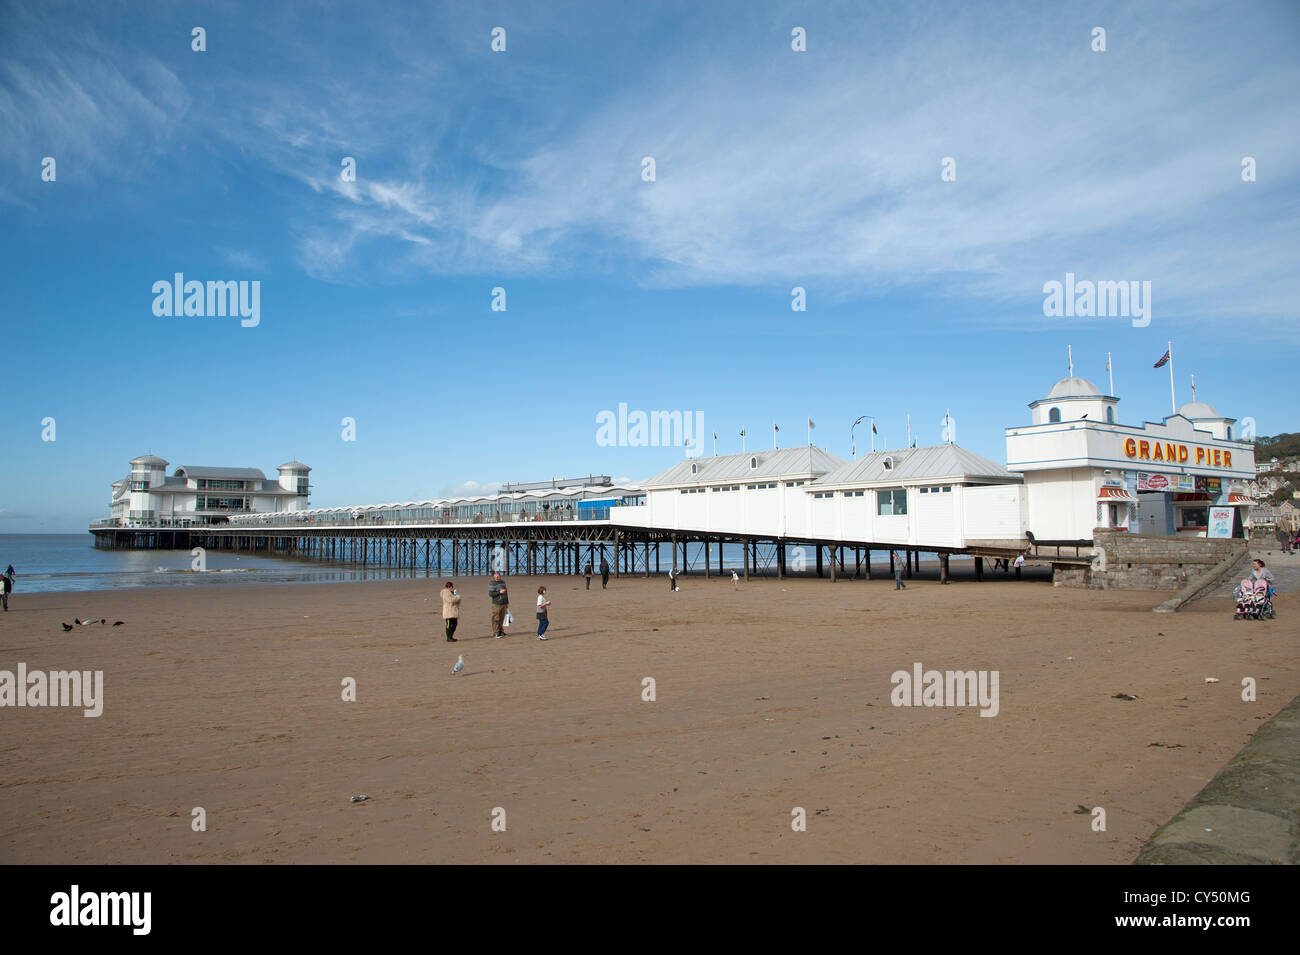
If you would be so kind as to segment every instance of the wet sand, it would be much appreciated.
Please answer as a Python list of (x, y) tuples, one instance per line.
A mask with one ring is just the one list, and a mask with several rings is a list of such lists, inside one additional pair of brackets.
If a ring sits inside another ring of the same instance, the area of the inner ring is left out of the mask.
[[(586, 592), (580, 578), (514, 578), (515, 634), (501, 641), (488, 638), (487, 580), (465, 577), (460, 644), (443, 642), (436, 584), (421, 582), (256, 586), (41, 595), (18, 594), (0, 621), (0, 668), (103, 670), (104, 715), (54, 708), (0, 708), (0, 861), (43, 863), (617, 862), (1130, 863), (1146, 838), (1201, 788), (1264, 722), (1300, 692), (1300, 659), (1284, 596), (1275, 622), (1233, 622), (1229, 605), (1203, 599), (1175, 616), (1149, 612), (1167, 594), (1080, 591), (1006, 578), (949, 585), (919, 579), (897, 594), (891, 581), (763, 580), (740, 585), (692, 576), (672, 595), (664, 578), (624, 578)], [(999, 714), (983, 719), (974, 708), (893, 707), (890, 676), (918, 661), (928, 668), (1000, 671)], [(551, 640), (536, 641), (532, 606), (539, 581), (551, 587)], [(76, 616), (126, 620), (122, 627), (59, 628)], [(1080, 807), (1106, 809), (1106, 832), (1095, 832)], [(1241, 701), (1241, 680), (1257, 680), (1258, 702)], [(793, 808), (806, 809), (807, 832), (791, 831)], [(194, 806), (206, 810), (206, 832), (190, 827)], [(347, 677), (356, 680), (357, 702), (340, 699)], [(656, 701), (642, 701), (644, 677), (656, 680)], [(505, 810), (505, 832), (491, 828), (496, 808)], [(449, 673), (459, 653), (467, 659), (464, 675)]]

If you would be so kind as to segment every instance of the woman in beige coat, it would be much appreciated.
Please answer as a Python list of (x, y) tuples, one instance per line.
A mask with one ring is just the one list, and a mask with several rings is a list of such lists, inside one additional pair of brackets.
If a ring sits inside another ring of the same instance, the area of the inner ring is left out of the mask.
[(461, 597), (456, 590), (452, 581), (447, 581), (444, 588), (441, 592), (442, 606), (442, 614), (447, 642), (457, 642), (454, 634), (457, 627), (460, 609)]

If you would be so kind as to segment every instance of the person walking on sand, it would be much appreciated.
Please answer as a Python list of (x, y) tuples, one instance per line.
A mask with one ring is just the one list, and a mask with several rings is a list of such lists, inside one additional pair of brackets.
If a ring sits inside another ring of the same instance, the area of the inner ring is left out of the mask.
[(442, 605), (442, 615), (444, 623), (446, 642), (458, 642), (454, 636), (458, 623), (461, 599), (452, 581), (447, 581), (441, 593)]
[(738, 572), (733, 567), (732, 574), (733, 591), (737, 590), (738, 588), (739, 579)]
[(609, 565), (606, 559), (602, 556), (601, 567), (601, 572), (602, 588), (606, 590), (610, 574), (610, 570)]
[(583, 572), (587, 590), (589, 590), (593, 574), (593, 568), (590, 559), (585, 566)]
[(904, 563), (902, 553), (895, 551), (893, 552), (895, 573), (896, 591), (907, 588), (904, 582)]
[(8, 603), (11, 584), (9, 574), (0, 576), (0, 604), (2, 604), (4, 613), (8, 611)]
[(546, 596), (547, 590), (545, 586), (538, 587), (537, 610), (536, 614), (538, 622), (538, 627), (537, 638), (544, 641), (548, 639), (545, 634), (549, 624), (548, 613), (547, 609), (551, 603)]
[(668, 576), (670, 584), (670, 592), (678, 592), (680, 589), (677, 584), (678, 572), (675, 567), (669, 569)]
[(489, 587), (489, 595), (492, 606), (491, 620), (494, 638), (500, 638), (506, 635), (504, 631), (504, 623), (508, 610), (509, 604), (506, 584), (502, 579), (502, 574), (498, 571), (493, 573), (493, 581)]

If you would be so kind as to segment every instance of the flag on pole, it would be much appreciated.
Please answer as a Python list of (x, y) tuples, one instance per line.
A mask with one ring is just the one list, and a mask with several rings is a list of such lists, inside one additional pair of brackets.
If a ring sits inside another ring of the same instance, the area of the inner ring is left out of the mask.
[(872, 433), (873, 435), (878, 433), (873, 419), (872, 424)]
[(808, 425), (810, 429), (816, 427), (816, 426), (812, 419), (810, 417), (808, 420)]
[(1160, 368), (1169, 362), (1171, 358), (1171, 351), (1167, 350), (1164, 354), (1153, 366), (1153, 368)]

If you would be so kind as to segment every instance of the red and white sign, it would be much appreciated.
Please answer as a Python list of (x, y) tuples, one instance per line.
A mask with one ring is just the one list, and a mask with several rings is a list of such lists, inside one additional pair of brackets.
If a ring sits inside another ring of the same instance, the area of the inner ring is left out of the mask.
[(1172, 485), (1170, 478), (1166, 474), (1139, 472), (1137, 484), (1138, 490), (1157, 491), (1165, 491), (1170, 489)]

